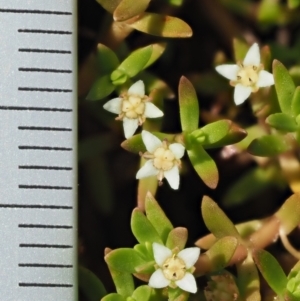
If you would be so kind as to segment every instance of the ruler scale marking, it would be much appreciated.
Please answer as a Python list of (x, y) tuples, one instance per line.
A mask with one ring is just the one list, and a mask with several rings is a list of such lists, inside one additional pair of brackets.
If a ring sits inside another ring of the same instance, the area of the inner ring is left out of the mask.
[(0, 151), (0, 191), (2, 196), (0, 206), (0, 279), (6, 280), (0, 282), (1, 301), (27, 300), (36, 301), (51, 301), (56, 300), (77, 301), (76, 210), (77, 175), (76, 144), (77, 133), (76, 116), (76, 83), (76, 3), (72, 0), (54, 0), (50, 1), (30, 0), (0, 0), (1, 27), (0, 32), (1, 41), (0, 50), (0, 72), (2, 80), (0, 87), (0, 140), (2, 147)]

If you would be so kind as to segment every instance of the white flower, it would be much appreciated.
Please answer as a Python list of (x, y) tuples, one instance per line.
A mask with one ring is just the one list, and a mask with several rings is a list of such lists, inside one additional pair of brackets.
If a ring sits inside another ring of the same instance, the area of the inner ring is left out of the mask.
[(163, 116), (163, 112), (159, 109), (152, 103), (149, 101), (149, 97), (145, 95), (145, 87), (143, 81), (139, 80), (130, 87), (126, 93), (105, 103), (103, 107), (108, 111), (120, 115), (115, 119), (119, 120), (123, 120), (124, 132), (126, 139), (130, 138), (135, 132), (138, 126), (143, 124), (146, 118), (155, 118)]
[(161, 288), (169, 286), (174, 288), (178, 286), (178, 287), (187, 292), (196, 293), (197, 287), (195, 279), (192, 274), (195, 270), (194, 265), (198, 259), (200, 254), (200, 249), (197, 247), (188, 248), (183, 250), (176, 254), (166, 247), (162, 245), (157, 243), (153, 243), (153, 248), (154, 258), (158, 268), (151, 276), (149, 280), (149, 286), (155, 288)]
[(146, 147), (147, 151), (141, 156), (148, 160), (138, 172), (135, 178), (139, 179), (155, 175), (159, 181), (160, 185), (162, 183), (162, 179), (165, 177), (173, 189), (178, 189), (179, 185), (179, 167), (181, 166), (181, 162), (180, 158), (182, 158), (184, 154), (185, 149), (183, 145), (179, 143), (174, 143), (170, 144), (166, 141), (162, 141), (148, 131), (142, 130), (142, 139)]
[(216, 71), (226, 78), (230, 80), (230, 84), (235, 87), (234, 96), (234, 101), (236, 105), (242, 104), (246, 99), (250, 96), (251, 92), (257, 92), (260, 87), (265, 87), (270, 86), (274, 84), (274, 78), (272, 74), (264, 70), (264, 66), (260, 62), (260, 53), (259, 48), (257, 43), (254, 43), (249, 49), (244, 59), (243, 63), (239, 62), (235, 65), (229, 64), (221, 65), (216, 67)]

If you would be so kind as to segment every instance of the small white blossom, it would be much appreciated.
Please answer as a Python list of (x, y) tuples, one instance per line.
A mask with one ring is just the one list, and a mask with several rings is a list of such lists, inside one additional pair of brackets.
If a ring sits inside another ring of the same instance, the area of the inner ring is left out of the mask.
[(123, 120), (124, 132), (126, 139), (130, 138), (135, 132), (139, 125), (141, 125), (145, 122), (146, 118), (155, 118), (163, 116), (163, 112), (159, 109), (152, 103), (150, 101), (149, 97), (145, 95), (145, 87), (143, 81), (139, 80), (130, 87), (127, 92), (121, 95), (117, 98), (115, 98), (105, 103), (103, 107), (108, 111), (119, 115), (115, 120)]
[(148, 131), (142, 130), (142, 139), (146, 147), (147, 151), (141, 156), (148, 160), (137, 173), (136, 178), (139, 179), (151, 176), (156, 176), (160, 184), (162, 183), (162, 179), (165, 177), (173, 189), (178, 189), (179, 185), (179, 167), (181, 166), (181, 162), (180, 158), (182, 158), (184, 154), (185, 149), (183, 145), (179, 143), (175, 143), (169, 144), (166, 140), (162, 141)]
[(192, 274), (195, 270), (194, 265), (197, 261), (199, 257), (200, 253), (200, 249), (197, 247), (188, 248), (183, 250), (176, 254), (172, 252), (169, 248), (157, 243), (153, 243), (153, 252), (155, 261), (157, 266), (157, 270), (152, 274), (149, 280), (149, 286), (155, 288), (161, 288), (169, 286), (173, 288), (179, 287), (181, 289), (188, 292), (195, 293), (197, 292), (197, 287), (195, 279)]
[(250, 95), (252, 92), (254, 93), (258, 91), (260, 87), (265, 87), (270, 86), (274, 84), (274, 78), (272, 74), (264, 70), (264, 66), (260, 62), (260, 53), (259, 48), (257, 43), (254, 43), (249, 49), (244, 59), (243, 63), (239, 62), (235, 65), (231, 64), (227, 64), (221, 65), (216, 67), (216, 71), (226, 78), (230, 80), (230, 85), (235, 86), (234, 97), (234, 101), (236, 105), (242, 104)]

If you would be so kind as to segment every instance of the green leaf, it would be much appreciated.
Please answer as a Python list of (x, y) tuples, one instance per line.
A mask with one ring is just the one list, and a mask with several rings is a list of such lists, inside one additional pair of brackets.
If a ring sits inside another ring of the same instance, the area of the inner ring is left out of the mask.
[(144, 13), (140, 18), (133, 22), (128, 25), (138, 30), (152, 35), (164, 37), (185, 38), (192, 36), (192, 30), (188, 24), (178, 18), (169, 16), (152, 13)]
[(292, 99), (292, 112), (295, 117), (297, 117), (300, 113), (300, 87), (298, 86), (295, 91)]
[(134, 249), (126, 248), (121, 248), (119, 249), (113, 250), (105, 256), (105, 260), (110, 267), (118, 271), (130, 273), (135, 273), (136, 271), (136, 267), (140, 266), (146, 263)]
[(150, 58), (144, 68), (145, 69), (147, 68), (155, 62), (164, 52), (166, 48), (167, 44), (165, 43), (159, 43), (155, 44), (152, 44), (152, 53)]
[(174, 288), (168, 287), (168, 300), (173, 301), (187, 301), (188, 299), (190, 294), (187, 292), (182, 290), (178, 287)]
[(273, 60), (273, 72), (275, 84), (275, 87), (280, 107), (283, 113), (285, 113), (289, 115), (291, 115), (291, 108), (292, 100), (295, 89), (295, 85), (288, 71), (284, 66), (282, 63), (277, 60)]
[(91, 89), (86, 97), (87, 100), (99, 100), (109, 95), (115, 90), (115, 86), (112, 82), (110, 78), (110, 75), (105, 75), (103, 76), (98, 78), (93, 84)]
[(179, 83), (179, 98), (180, 114), (181, 124), (182, 130), (188, 132), (196, 130), (198, 128), (199, 120), (199, 106), (197, 97), (196, 92), (192, 84), (186, 77), (182, 76)]
[(215, 237), (220, 238), (227, 236), (232, 236), (240, 240), (240, 235), (232, 222), (214, 201), (208, 197), (204, 195), (202, 202), (201, 208), (203, 219), (206, 225), (206, 226)]
[(137, 301), (148, 301), (150, 299), (152, 291), (152, 288), (147, 285), (142, 285), (136, 289), (132, 295), (132, 298)]
[(233, 44), (235, 59), (236, 62), (241, 61), (239, 62), (243, 62), (244, 59), (249, 49), (249, 45), (245, 42), (239, 39), (235, 38), (233, 40)]
[(205, 149), (209, 148), (213, 148), (222, 147), (222, 146), (236, 143), (240, 141), (246, 137), (247, 133), (245, 130), (239, 127), (234, 123), (230, 120), (220, 120), (209, 124), (201, 128), (202, 133), (203, 132), (205, 139), (202, 145)]
[(281, 223), (280, 228), (285, 234), (289, 234), (291, 231), (295, 229), (300, 222), (300, 194), (296, 193), (289, 197), (284, 203), (281, 207), (276, 213), (275, 216), (279, 218)]
[(199, 176), (207, 186), (213, 189), (217, 186), (219, 178), (219, 175), (217, 167), (214, 161), (204, 149), (201, 145), (197, 144), (199, 145), (192, 144), (190, 149), (187, 152), (191, 162), (194, 168), (198, 174)]
[(150, 222), (143, 213), (142, 211), (137, 208), (136, 207), (133, 211), (131, 218), (131, 228), (133, 233), (135, 237), (138, 241), (139, 243), (152, 242), (150, 243), (156, 242), (162, 244), (162, 241), (159, 236), (157, 232)]
[(111, 49), (104, 45), (100, 43), (97, 46), (97, 53), (96, 60), (98, 68), (100, 71), (101, 75), (103, 75), (111, 72), (118, 67), (119, 63), (119, 60), (117, 56)]
[[(105, 296), (105, 297), (100, 300), (102, 301), (126, 301), (127, 299), (123, 296), (119, 294), (115, 293), (111, 293)], [(101, 299), (96, 300), (98, 301)]]
[(122, 0), (96, 0), (104, 9), (111, 13), (115, 12), (114, 11)]
[(272, 127), (278, 130), (289, 132), (294, 132), (296, 131), (298, 127), (296, 122), (294, 118), (287, 114), (283, 113), (276, 113), (268, 116), (267, 120), (266, 118), (266, 123), (270, 125)]
[(279, 3), (272, 0), (262, 0), (258, 9), (257, 17), (260, 23), (269, 24), (278, 24), (278, 20), (282, 19), (281, 18), (282, 12), (281, 13), (282, 8), (281, 8)]
[(78, 271), (78, 279), (79, 289), (84, 295), (87, 299), (85, 300), (90, 301), (98, 301), (102, 298), (107, 294), (104, 286), (100, 280), (98, 279), (96, 275), (89, 270), (81, 266), (79, 266)]
[(130, 273), (122, 272), (115, 270), (109, 267), (109, 270), (114, 283), (116, 288), (117, 293), (125, 297), (131, 296), (134, 290), (134, 282), (133, 277)]
[(249, 252), (247, 258), (241, 263), (236, 264), (237, 272), (238, 275), (237, 280), (239, 289), (241, 293), (241, 300), (250, 301), (259, 301), (261, 300), (260, 289), (260, 281), (257, 269), (253, 261), (251, 253)]
[(132, 0), (122, 0), (118, 6), (115, 10), (113, 16), (114, 20), (120, 22), (120, 21), (124, 21), (134, 17), (144, 12), (147, 8), (150, 1), (151, 0), (138, 0), (140, 1)]
[(217, 271), (225, 268), (229, 263), (238, 245), (238, 239), (234, 237), (230, 236), (225, 236), (220, 239), (215, 243), (213, 245), (205, 254), (209, 259), (211, 264), (211, 268), (210, 272)]
[(151, 45), (138, 49), (134, 51), (121, 63), (117, 69), (127, 74), (130, 78), (136, 75), (142, 70), (143, 70), (151, 57), (153, 49), (153, 45)]
[(116, 69), (118, 70), (115, 70), (111, 73), (110, 78), (114, 86), (115, 85), (121, 85), (125, 83), (128, 79), (128, 75), (123, 72), (125, 71), (120, 70)]
[(290, 9), (294, 9), (298, 7), (300, 4), (300, 0), (288, 0), (288, 6)]
[(280, 154), (289, 150), (293, 147), (292, 146), (287, 136), (271, 135), (267, 135), (253, 140), (248, 147), (247, 151), (251, 154), (255, 156), (260, 156), (264, 157), (273, 156)]
[[(135, 135), (121, 143), (121, 147), (122, 147), (126, 150), (134, 153), (145, 152), (146, 150), (144, 143), (143, 143), (141, 134), (136, 134), (138, 135)], [(175, 136), (174, 134), (168, 134), (156, 132), (152, 132), (152, 134), (159, 138), (161, 140), (167, 139), (171, 144), (174, 140)]]
[(146, 214), (148, 219), (154, 227), (158, 233), (163, 242), (165, 243), (170, 232), (173, 228), (173, 227), (170, 221), (167, 217), (162, 209), (154, 198), (149, 192), (146, 197), (145, 208)]
[(272, 288), (275, 293), (281, 297), (283, 296), (287, 283), (287, 278), (283, 270), (280, 265), (274, 257), (268, 252), (264, 250), (258, 250), (253, 253), (253, 258), (258, 268), (270, 287)]
[(188, 236), (188, 232), (186, 228), (181, 227), (177, 227), (177, 228), (172, 229), (169, 234), (166, 243), (166, 247), (167, 247), (172, 250), (173, 249), (177, 247), (180, 250), (184, 249), (185, 246), (187, 241)]

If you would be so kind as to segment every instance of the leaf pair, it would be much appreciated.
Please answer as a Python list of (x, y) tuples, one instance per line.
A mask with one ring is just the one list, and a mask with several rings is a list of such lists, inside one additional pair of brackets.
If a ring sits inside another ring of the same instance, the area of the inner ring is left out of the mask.
[(135, 76), (140, 72), (148, 67), (156, 61), (161, 56), (165, 49), (166, 45), (162, 43), (160, 44), (155, 44), (140, 48), (132, 52), (124, 61), (120, 63), (115, 53), (103, 44), (99, 44), (97, 50), (97, 64), (100, 75), (96, 80), (86, 98), (88, 100), (97, 100), (102, 99), (112, 93), (116, 88), (116, 87), (124, 84), (131, 78)]
[[(271, 114), (266, 120), (266, 123), (275, 129), (285, 133), (291, 133), (295, 132), (299, 133), (300, 129), (299, 119), (300, 109), (300, 87), (296, 88), (292, 78), (288, 71), (283, 64), (276, 60), (273, 61), (273, 70), (275, 85), (278, 101), (281, 111), (280, 113)], [(279, 133), (274, 133), (274, 134), (261, 137), (253, 140), (247, 149), (252, 154), (258, 156), (274, 156), (285, 152), (293, 148), (294, 138), (289, 135), (283, 135)]]
[(214, 161), (204, 149), (223, 147), (222, 146), (235, 143), (241, 140), (246, 136), (246, 132), (229, 120), (220, 120), (207, 125), (202, 128), (198, 129), (200, 111), (196, 92), (193, 86), (189, 80), (182, 76), (179, 83), (179, 94), (180, 116), (184, 139), (186, 146), (187, 152), (193, 166), (200, 177), (209, 188), (215, 188), (218, 182), (219, 176), (217, 167)]

